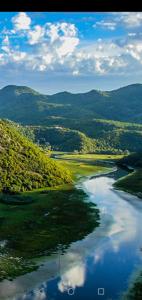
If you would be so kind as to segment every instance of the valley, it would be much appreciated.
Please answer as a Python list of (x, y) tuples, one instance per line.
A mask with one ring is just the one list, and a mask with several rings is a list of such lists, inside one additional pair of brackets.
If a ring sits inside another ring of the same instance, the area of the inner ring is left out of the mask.
[[(63, 284), (59, 280), (59, 273), (63, 272), (60, 278), (68, 277), (68, 256), (74, 248), (75, 257), (78, 253), (84, 265), (86, 260), (90, 260), (92, 264), (87, 265), (95, 276), (94, 264), (91, 257), (95, 253), (98, 267), (97, 276), (102, 273), (102, 278), (106, 278), (105, 271), (110, 260), (108, 250), (112, 256), (111, 264), (119, 268), (119, 259), (127, 261), (126, 268), (121, 263), (121, 267), (125, 269), (124, 284), (119, 276), (121, 287), (114, 282), (114, 289), (110, 294), (110, 286), (105, 286), (109, 296), (116, 300), (119, 294), (129, 300), (130, 294), (134, 295), (132, 299), (137, 300), (134, 293), (141, 289), (141, 277), (136, 266), (141, 260), (139, 253), (141, 246), (139, 238), (141, 234), (142, 154), (142, 129), (141, 118), (138, 119), (141, 103), (142, 85), (135, 84), (112, 92), (91, 91), (87, 93), (74, 95), (66, 92), (50, 96), (43, 95), (27, 87), (7, 86), (0, 91), (0, 222), (0, 298), (5, 300), (13, 297), (17, 300), (30, 299), (29, 293), (35, 293), (40, 286), (52, 282), (48, 269), (52, 264), (55, 289), (56, 291), (55, 299), (67, 299), (66, 291), (71, 288), (86, 295), (85, 277), (81, 283), (71, 284), (71, 279)], [(102, 252), (105, 258), (103, 272), (99, 263)], [(46, 275), (41, 283), (38, 275), (43, 269)], [(129, 283), (131, 275), (136, 272), (133, 281), (133, 285)], [(28, 278), (34, 278), (34, 282), (29, 285), (27, 283)], [(63, 266), (57, 267), (57, 260), (61, 259)], [(86, 283), (90, 284), (90, 275), (86, 275)], [(109, 275), (113, 282), (113, 266)], [(139, 104), (139, 109), (133, 107), (136, 100)], [(5, 284), (9, 284), (9, 290), (6, 294)], [(118, 118), (116, 111), (120, 110), (120, 103), (122, 107)], [(134, 255), (128, 255), (129, 251), (134, 249)], [(86, 247), (87, 252), (82, 252), (82, 247)], [(128, 214), (127, 219), (123, 218), (126, 212)], [(52, 285), (50, 293), (51, 299), (53, 290)], [(12, 101), (13, 109), (9, 108)], [(124, 106), (122, 100), (126, 99)], [(126, 238), (130, 235), (130, 240)], [(23, 283), (18, 285), (18, 281)], [(93, 242), (96, 246), (94, 249)]]
[[(70, 297), (68, 294), (69, 289), (73, 290), (74, 297), (82, 297), (82, 292), (86, 296), (90, 288), (90, 282), (96, 299), (100, 299), (97, 295), (97, 287), (102, 284), (105, 289), (105, 294), (113, 299), (119, 299), (120, 295), (126, 299), (140, 299), (135, 297), (141, 293), (141, 278), (139, 274), (139, 268), (141, 261), (141, 212), (142, 208), (138, 198), (121, 191), (116, 193), (113, 187), (115, 181), (122, 177), (127, 175), (128, 171), (121, 169), (116, 170), (116, 161), (118, 161), (118, 157), (107, 155), (74, 155), (53, 152), (55, 159), (72, 170), (74, 183), (58, 187), (42, 189), (29, 192), (25, 192), (20, 195), (21, 200), (27, 196), (33, 200), (28, 204), (21, 205), (0, 203), (0, 219), (4, 221), (1, 225), (1, 240), (6, 242), (1, 243), (0, 292), (0, 299), (5, 300), (14, 297), (19, 300), (35, 297), (39, 294), (49, 298), (62, 299)], [(113, 289), (110, 289), (109, 281), (105, 281), (107, 275), (113, 283)], [(116, 269), (119, 270), (118, 275), (119, 280), (115, 281), (114, 273)], [(107, 274), (106, 270), (109, 263), (109, 268)], [(130, 279), (133, 273), (133, 280)], [(94, 277), (96, 278), (94, 286)], [(6, 286), (10, 287), (6, 290)]]

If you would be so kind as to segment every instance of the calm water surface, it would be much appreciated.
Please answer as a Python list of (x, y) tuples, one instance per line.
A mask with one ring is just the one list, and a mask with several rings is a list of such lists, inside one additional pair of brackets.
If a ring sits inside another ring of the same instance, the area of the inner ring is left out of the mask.
[[(80, 185), (89, 196), (89, 200), (97, 204), (100, 210), (101, 219), (100, 226), (83, 240), (71, 244), (71, 245), (65, 254), (57, 253), (43, 259), (43, 265), (35, 272), (19, 277), (12, 281), (6, 280), (0, 283), (0, 300), (8, 299), (17, 300), (63, 300), (67, 299), (80, 300), (86, 299), (93, 300), (99, 299), (112, 300), (120, 299), (122, 294), (128, 287), (130, 279), (134, 275), (138, 268), (142, 267), (142, 201), (135, 197), (123, 192), (117, 192), (111, 187), (115, 180), (115, 175), (111, 177), (107, 175), (97, 178), (87, 179)], [(104, 288), (104, 295), (98, 295), (98, 288)]]

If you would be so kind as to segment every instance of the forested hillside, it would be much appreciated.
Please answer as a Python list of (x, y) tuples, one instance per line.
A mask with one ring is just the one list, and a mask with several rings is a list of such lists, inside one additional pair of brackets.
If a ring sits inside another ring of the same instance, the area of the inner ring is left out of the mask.
[(138, 152), (140, 153), (134, 153), (128, 156), (121, 159), (118, 163), (119, 166), (122, 167), (126, 167), (131, 168), (134, 170), (130, 174), (122, 178), (115, 183), (115, 187), (119, 188), (123, 190), (137, 195), (138, 197), (142, 198), (142, 152)]
[[(142, 125), (138, 125), (133, 123), (127, 123), (112, 121), (101, 120), (85, 121), (81, 123), (78, 119), (77, 121), (72, 124), (72, 128), (77, 128), (77, 130), (73, 129), (65, 128), (61, 126), (56, 125), (48, 127), (46, 126), (28, 126), (22, 127), (23, 132), (35, 142), (46, 146), (50, 145), (53, 150), (68, 151), (74, 151), (76, 150), (80, 152), (93, 152), (98, 153), (103, 152), (112, 153), (119, 152), (127, 150), (131, 152), (138, 151), (142, 150)], [(83, 134), (81, 131), (82, 128)]]
[(68, 182), (71, 182), (71, 178), (70, 173), (67, 169), (63, 167), (58, 163), (47, 157), (43, 150), (38, 147), (38, 146), (33, 144), (30, 140), (25, 137), (13, 126), (8, 122), (0, 119), (0, 191), (7, 192), (19, 192), (49, 186), (54, 186)]

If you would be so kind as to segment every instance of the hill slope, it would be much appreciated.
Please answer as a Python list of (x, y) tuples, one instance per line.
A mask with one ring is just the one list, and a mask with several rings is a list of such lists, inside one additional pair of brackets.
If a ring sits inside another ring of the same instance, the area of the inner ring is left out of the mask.
[(30, 126), (25, 128), (27, 134), (29, 135), (29, 132), (32, 132), (30, 136), (33, 136), (35, 142), (40, 144), (41, 145), (45, 145), (49, 143), (52, 147), (53, 150), (70, 152), (76, 150), (80, 152), (92, 152), (96, 150), (96, 144), (95, 140), (88, 137), (83, 133), (79, 131), (61, 127), (55, 127), (35, 126)]
[[(112, 153), (128, 150), (132, 152), (142, 150), (142, 125), (133, 123), (128, 123), (105, 120), (94, 119), (93, 121), (85, 121), (76, 120), (72, 125), (73, 129), (66, 128), (62, 127), (62, 125), (58, 126), (56, 125), (48, 127), (49, 126), (26, 126), (20, 127), (25, 135), (31, 138), (33, 141), (42, 145), (50, 144), (53, 150), (66, 151), (72, 151), (76, 150), (80, 152), (103, 152)], [(69, 125), (66, 121), (66, 125)], [(73, 128), (78, 128), (76, 130)]]
[(20, 191), (31, 190), (35, 188), (39, 188), (49, 186), (53, 186), (61, 184), (67, 182), (71, 182), (70, 172), (54, 161), (46, 156), (44, 152), (25, 137), (20, 134), (17, 130), (6, 121), (0, 120), (0, 190), (4, 192), (15, 192)]

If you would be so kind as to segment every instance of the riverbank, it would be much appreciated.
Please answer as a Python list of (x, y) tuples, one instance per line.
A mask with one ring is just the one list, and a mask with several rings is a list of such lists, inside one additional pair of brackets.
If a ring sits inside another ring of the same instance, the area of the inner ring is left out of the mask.
[(136, 196), (141, 199), (142, 199), (142, 170), (140, 169), (132, 172), (126, 176), (125, 176), (121, 178), (117, 181), (115, 182), (114, 187), (119, 190), (122, 190), (126, 192)]
[(117, 189), (119, 189), (127, 192), (140, 198), (141, 200), (142, 196), (142, 153), (133, 153), (128, 156), (124, 157), (119, 161), (117, 162), (118, 166), (126, 169), (130, 172), (129, 173), (127, 176), (123, 177), (116, 182), (114, 186)]

